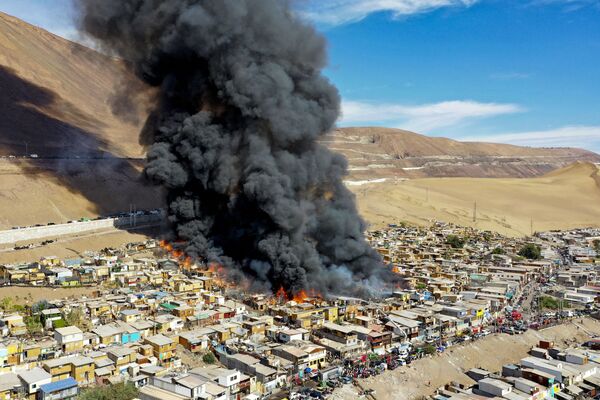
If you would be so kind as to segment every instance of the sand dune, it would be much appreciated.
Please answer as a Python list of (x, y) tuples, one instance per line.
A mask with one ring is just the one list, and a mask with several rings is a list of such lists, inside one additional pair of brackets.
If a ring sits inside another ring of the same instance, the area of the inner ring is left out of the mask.
[[(356, 193), (361, 213), (374, 226), (381, 226), (388, 223), (403, 221), (420, 224), (425, 224), (434, 219), (496, 231), (513, 236), (530, 235), (533, 220), (533, 231), (589, 226), (600, 226), (600, 182), (598, 166), (580, 162), (538, 178), (518, 179), (476, 178), (431, 178), (399, 181), (368, 185), (351, 189)], [(476, 220), (472, 217), (476, 203)]]

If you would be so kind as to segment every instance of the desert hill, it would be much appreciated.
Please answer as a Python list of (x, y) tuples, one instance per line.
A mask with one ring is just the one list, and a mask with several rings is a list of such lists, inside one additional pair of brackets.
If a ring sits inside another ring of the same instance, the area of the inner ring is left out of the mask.
[(473, 142), (463, 142), (440, 137), (429, 137), (412, 132), (396, 129), (374, 127), (341, 128), (332, 132), (324, 138), (323, 143), (346, 156), (349, 161), (352, 179), (375, 179), (385, 177), (404, 177), (408, 178), (423, 177), (527, 177), (538, 176), (578, 161), (600, 162), (600, 156), (590, 151), (573, 148), (535, 148), (501, 144)]
[(115, 156), (141, 157), (143, 153), (138, 141), (139, 127), (115, 117), (110, 106), (115, 86), (120, 83), (119, 77), (126, 73), (122, 63), (88, 48), (71, 42), (5, 14), (0, 13), (0, 107), (3, 111), (0, 121), (0, 155), (24, 155), (26, 147), (29, 154), (35, 153), (41, 156), (80, 156), (105, 152)]
[(357, 195), (360, 210), (364, 217), (376, 227), (390, 223), (403, 221), (419, 224), (427, 224), (431, 218), (479, 228), (497, 231), (512, 236), (530, 235), (532, 226), (534, 231), (590, 226), (600, 226), (600, 172), (597, 165), (586, 162), (579, 162), (540, 177), (519, 179), (513, 178), (427, 178), (408, 180), (388, 181), (384, 184), (367, 184), (353, 189)]
[[(28, 152), (46, 156), (65, 156), (86, 155), (90, 152), (104, 152), (116, 157), (141, 157), (144, 151), (138, 143), (138, 134), (145, 118), (142, 106), (137, 110), (122, 110), (127, 105), (117, 103), (115, 96), (118, 86), (131, 79), (122, 62), (28, 24), (0, 12), (0, 105), (5, 112), (0, 120), (0, 156), (11, 150), (15, 156), (24, 154), (26, 141)], [(421, 176), (528, 176), (539, 175), (578, 160), (600, 162), (600, 156), (588, 151), (577, 149), (539, 149), (490, 143), (465, 143), (443, 138), (429, 137), (402, 130), (369, 127), (337, 129), (321, 141), (332, 148), (345, 154), (350, 162), (354, 174), (364, 167), (371, 172), (389, 167), (399, 174), (417, 173)], [(115, 109), (137, 113), (139, 118), (135, 121), (114, 116)]]
[[(0, 228), (50, 222), (64, 222), (71, 219), (128, 210), (130, 204), (135, 203), (138, 209), (162, 206), (161, 191), (147, 185), (141, 178), (144, 151), (137, 138), (144, 121), (143, 108), (115, 102), (116, 89), (130, 78), (122, 62), (57, 36), (0, 12), (0, 198)], [(502, 191), (530, 185), (535, 189), (542, 182), (548, 196), (558, 191), (557, 205), (568, 192), (552, 186), (566, 183), (550, 176), (528, 180), (473, 180), (474, 177), (532, 178), (577, 161), (600, 162), (600, 156), (582, 149), (537, 149), (482, 143), (464, 143), (442, 138), (431, 138), (406, 131), (378, 128), (346, 128), (336, 130), (322, 139), (322, 143), (347, 156), (351, 168), (348, 183), (356, 192), (366, 217), (376, 223), (388, 218), (421, 222), (432, 217), (457, 221), (483, 187), (497, 195), (499, 199), (512, 197)], [(594, 200), (593, 191), (567, 203), (582, 205), (575, 221), (592, 221), (596, 214), (594, 210), (584, 219), (587, 201)], [(521, 201), (531, 205), (531, 212), (548, 199), (531, 190), (523, 192)], [(496, 205), (488, 210), (490, 220), (515, 211), (513, 202)], [(576, 174), (565, 182), (584, 186), (575, 194), (589, 189), (588, 178)], [(430, 201), (436, 204), (419, 204), (425, 185), (430, 188)], [(138, 116), (137, 120), (114, 116), (115, 106), (129, 115)], [(402, 178), (457, 177), (463, 178), (418, 179), (402, 182)], [(527, 232), (516, 224), (509, 229), (517, 234)], [(37, 154), (38, 158), (22, 158), (27, 154)], [(143, 92), (137, 103), (144, 104), (145, 99)], [(373, 180), (384, 183), (362, 185)], [(483, 202), (482, 213), (487, 212)]]
[[(64, 222), (73, 219), (129, 209), (129, 204), (136, 203), (139, 209), (162, 204), (158, 189), (148, 187), (140, 178), (143, 162), (143, 149), (138, 143), (139, 124), (129, 123), (113, 116), (110, 105), (115, 86), (126, 72), (119, 62), (80, 45), (71, 42), (5, 14), (0, 15), (0, 135), (0, 228), (50, 222)], [(26, 154), (37, 154), (40, 159), (8, 157), (21, 157)]]

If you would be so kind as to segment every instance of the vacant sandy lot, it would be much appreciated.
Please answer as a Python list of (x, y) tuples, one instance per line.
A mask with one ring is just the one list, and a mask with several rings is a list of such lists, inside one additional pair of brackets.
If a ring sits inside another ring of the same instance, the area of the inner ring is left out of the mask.
[(53, 300), (67, 298), (79, 298), (82, 296), (90, 296), (95, 291), (99, 289), (95, 287), (67, 288), (60, 288), (30, 287), (9, 286), (11, 287), (0, 287), (0, 299), (7, 297), (11, 297), (15, 303), (20, 305), (31, 304), (41, 300)]
[[(427, 224), (433, 219), (495, 231), (512, 236), (522, 236), (531, 234), (531, 223), (533, 219), (533, 231), (591, 226), (600, 226), (600, 188), (597, 167), (590, 163), (579, 163), (539, 178), (523, 179), (478, 178), (429, 178), (372, 184), (351, 188), (356, 194), (361, 214), (375, 227), (402, 221), (419, 224)], [(476, 221), (472, 220), (475, 204), (477, 209)]]
[(119, 247), (127, 243), (146, 240), (151, 236), (156, 236), (161, 234), (157, 230), (134, 233), (112, 229), (110, 230), (88, 233), (72, 237), (62, 238), (58, 242), (38, 248), (14, 251), (0, 248), (0, 264), (5, 263), (31, 262), (36, 261), (45, 256), (55, 256), (63, 258), (73, 258), (81, 256), (85, 251), (96, 251), (108, 247)]
[[(582, 319), (574, 323), (553, 327), (539, 332), (531, 330), (522, 335), (511, 336), (503, 334), (493, 335), (468, 345), (463, 345), (452, 348), (440, 356), (419, 360), (406, 367), (402, 367), (375, 377), (361, 380), (362, 385), (366, 388), (376, 389), (376, 399), (381, 400), (400, 400), (415, 399), (421, 396), (432, 394), (436, 389), (452, 381), (468, 384), (475, 383), (464, 373), (470, 369), (478, 367), (493, 371), (499, 371), (505, 363), (515, 363), (526, 356), (531, 347), (537, 344), (541, 339), (554, 341), (558, 346), (564, 346), (585, 341), (593, 334), (600, 335), (600, 322), (592, 319)], [(334, 400), (359, 397), (351, 385), (345, 385), (342, 389), (335, 393)]]

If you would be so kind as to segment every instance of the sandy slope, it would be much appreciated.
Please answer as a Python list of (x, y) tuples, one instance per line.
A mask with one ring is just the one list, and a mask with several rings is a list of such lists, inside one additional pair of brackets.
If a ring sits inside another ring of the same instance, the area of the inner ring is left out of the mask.
[(28, 143), (29, 153), (60, 155), (73, 155), (101, 151), (116, 155), (141, 156), (142, 149), (138, 142), (138, 133), (142, 122), (131, 123), (124, 119), (115, 117), (112, 111), (116, 93), (123, 76), (128, 76), (122, 63), (95, 51), (56, 36), (42, 29), (30, 25), (16, 18), (0, 13), (0, 104), (2, 111), (0, 122), (0, 155), (11, 154), (20, 155), (25, 152), (24, 142)]
[[(452, 381), (470, 385), (475, 383), (463, 373), (472, 368), (482, 368), (495, 372), (501, 370), (502, 365), (509, 363), (516, 363), (522, 358), (527, 356), (527, 352), (541, 340), (550, 340), (560, 347), (565, 347), (583, 342), (590, 338), (589, 333), (600, 334), (600, 322), (592, 319), (583, 319), (576, 322), (550, 328), (540, 331), (529, 331), (522, 335), (512, 336), (504, 334), (493, 335), (473, 343), (456, 346), (442, 355), (417, 361), (407, 367), (401, 367), (393, 371), (389, 371), (381, 375), (361, 381), (365, 388), (372, 388), (376, 390), (376, 399), (381, 400), (401, 400), (416, 399), (426, 395), (430, 395), (438, 388)], [(334, 394), (333, 399), (337, 400), (355, 398), (357, 394), (351, 385), (346, 385)]]
[(9, 229), (14, 226), (22, 226), (48, 222), (65, 223), (69, 220), (102, 215), (129, 210), (130, 204), (135, 204), (138, 210), (161, 207), (163, 197), (159, 189), (149, 185), (141, 179), (140, 174), (143, 165), (143, 161), (127, 160), (42, 160), (32, 161), (0, 159), (0, 229)]
[(503, 144), (472, 142), (463, 142), (441, 137), (429, 137), (405, 130), (376, 127), (353, 127), (334, 130), (321, 141), (332, 149), (345, 155), (349, 161), (350, 179), (359, 180), (387, 177), (421, 178), (426, 177), (473, 177), (518, 178), (539, 176), (577, 161), (600, 162), (600, 156), (586, 150), (571, 148), (541, 148), (525, 147)]
[(7, 297), (10, 297), (14, 300), (16, 304), (25, 305), (29, 305), (41, 300), (55, 300), (69, 298), (77, 299), (83, 296), (91, 297), (94, 292), (99, 289), (96, 287), (84, 287), (62, 288), (34, 287), (27, 287), (12, 286), (8, 287), (0, 287), (0, 299)]
[[(600, 226), (600, 186), (598, 176), (598, 167), (590, 163), (578, 163), (538, 178), (523, 179), (465, 178), (433, 178), (398, 181), (387, 181), (383, 184), (374, 184), (351, 188), (357, 195), (360, 211), (369, 222), (377, 227), (392, 222), (404, 221), (421, 224), (426, 224), (428, 220), (435, 219), (497, 231), (510, 235), (518, 236), (529, 234), (532, 218), (534, 231), (586, 226)], [(477, 202), (477, 222), (473, 221), (474, 202)]]
[[(115, 94), (127, 75), (122, 62), (56, 36), (0, 12), (0, 156), (39, 153), (40, 157), (55, 156), (69, 159), (60, 161), (24, 159), (0, 159), (0, 229), (39, 223), (56, 222), (126, 210), (135, 202), (140, 209), (161, 206), (162, 197), (159, 191), (144, 184), (140, 178), (143, 161), (128, 159), (143, 157), (143, 149), (138, 142), (148, 96), (143, 90), (134, 107), (120, 101), (118, 111), (140, 116), (137, 122), (114, 115)], [(407, 182), (394, 182), (399, 177), (457, 176), (481, 177), (496, 176), (522, 177), (538, 175), (575, 160), (600, 161), (600, 156), (580, 149), (535, 149), (504, 145), (459, 142), (441, 138), (430, 138), (410, 132), (380, 128), (352, 128), (336, 131), (324, 139), (325, 144), (347, 155), (351, 169), (349, 180), (387, 179), (380, 184), (351, 186), (359, 198), (361, 209), (368, 220), (378, 225), (399, 219), (420, 223), (432, 218), (469, 224), (473, 201), (478, 200), (480, 213), (477, 226), (518, 234), (529, 233), (529, 220), (533, 215), (535, 229), (557, 228), (598, 222), (598, 194), (587, 172), (578, 167), (573, 174), (529, 180), (476, 180), (469, 178), (419, 179)], [(425, 201), (427, 187), (430, 200)]]

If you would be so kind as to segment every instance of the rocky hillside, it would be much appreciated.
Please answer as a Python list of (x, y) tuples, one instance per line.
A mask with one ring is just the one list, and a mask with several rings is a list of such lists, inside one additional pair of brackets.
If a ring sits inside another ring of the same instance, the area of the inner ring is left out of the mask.
[[(0, 121), (0, 155), (19, 155), (35, 153), (41, 156), (82, 157), (103, 152), (103, 156), (124, 157), (143, 157), (143, 149), (138, 143), (138, 134), (144, 122), (144, 96), (142, 92), (133, 110), (130, 104), (120, 103), (115, 94), (120, 85), (131, 78), (120, 61), (64, 39), (0, 12), (0, 106), (4, 113)], [(419, 177), (427, 176), (524, 177), (539, 175), (576, 161), (600, 162), (600, 155), (577, 149), (538, 149), (487, 143), (463, 143), (449, 139), (429, 137), (402, 130), (379, 128), (346, 128), (334, 131), (321, 142), (346, 155), (350, 163), (352, 174), (358, 177), (393, 174), (398, 176)], [(128, 117), (115, 117), (115, 110)], [(131, 115), (137, 115), (137, 121), (130, 119)]]
[(375, 179), (387, 177), (403, 177), (407, 178), (436, 177), (527, 177), (539, 176), (578, 161), (600, 163), (600, 156), (590, 151), (572, 148), (535, 148), (491, 143), (461, 142), (441, 137), (429, 137), (400, 129), (358, 127), (335, 130), (321, 142), (331, 148), (345, 155), (349, 162), (351, 179)]
[(82, 46), (71, 42), (5, 14), (0, 13), (0, 107), (2, 114), (0, 121), (0, 155), (24, 155), (26, 151), (44, 156), (82, 157), (103, 152), (108, 156), (142, 156), (142, 150), (138, 143), (139, 123), (129, 123), (112, 115), (112, 107), (115, 88), (126, 73), (122, 64), (118, 61)]
[[(0, 194), (0, 227), (37, 223), (56, 222), (126, 210), (132, 202), (140, 208), (161, 207), (163, 197), (158, 190), (149, 186), (141, 179), (144, 150), (137, 140), (145, 119), (146, 88), (130, 91), (140, 93), (135, 103), (121, 103), (115, 94), (121, 85), (132, 80), (121, 61), (71, 42), (0, 12), (0, 178), (3, 185)], [(600, 156), (587, 151), (575, 149), (537, 149), (481, 143), (462, 143), (448, 139), (432, 138), (405, 131), (379, 128), (349, 128), (336, 130), (323, 139), (322, 143), (347, 156), (350, 166), (349, 184), (375, 180), (386, 183), (393, 178), (448, 177), (528, 177), (537, 176), (578, 160), (600, 163)], [(38, 157), (22, 157), (34, 154)]]

